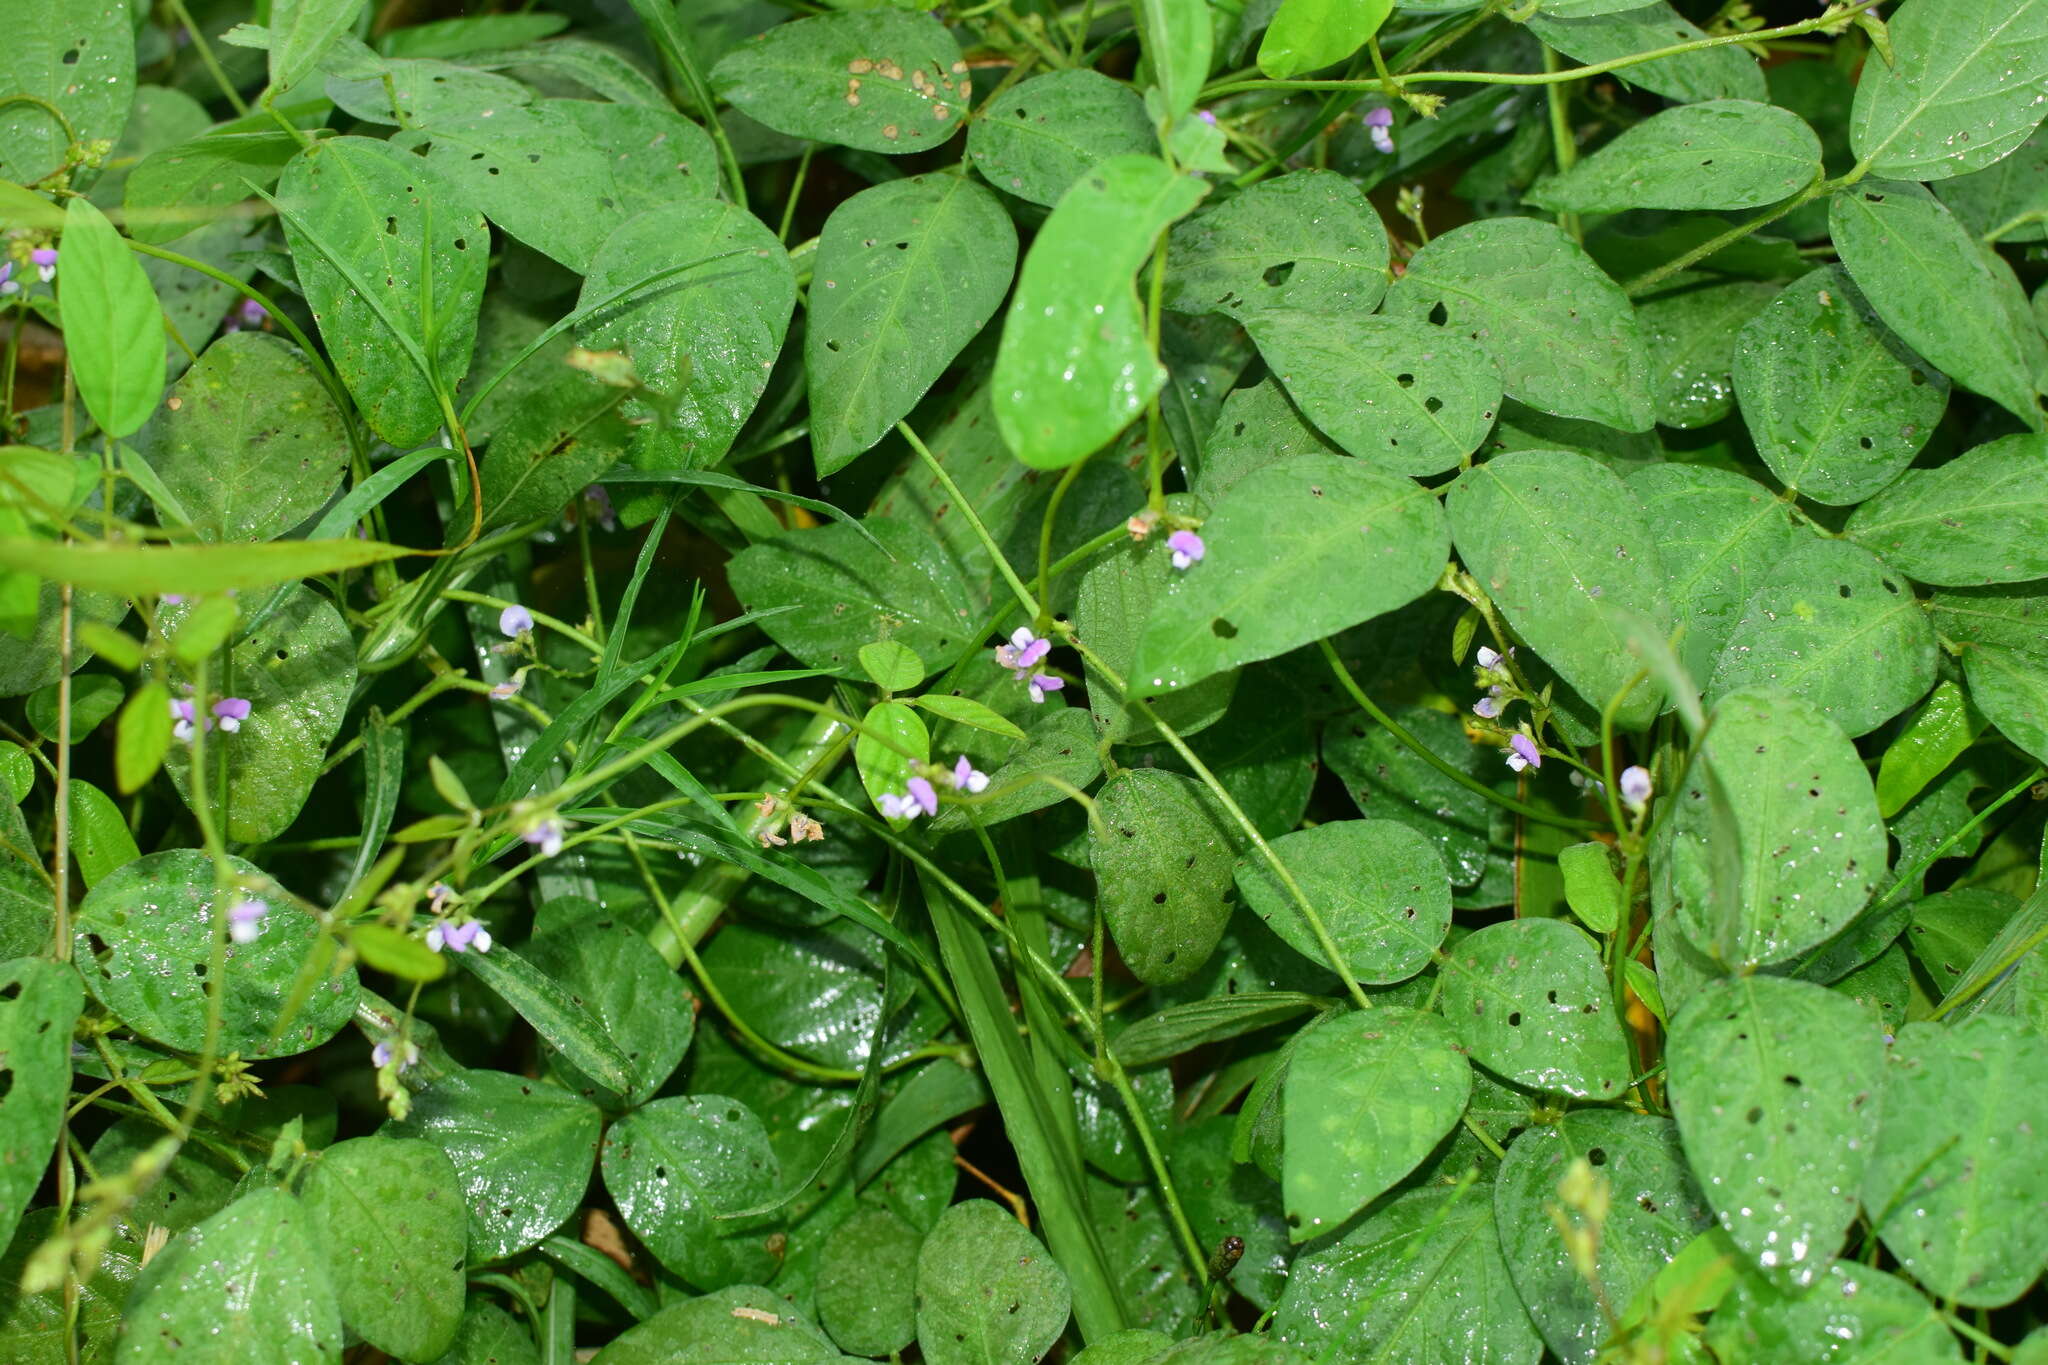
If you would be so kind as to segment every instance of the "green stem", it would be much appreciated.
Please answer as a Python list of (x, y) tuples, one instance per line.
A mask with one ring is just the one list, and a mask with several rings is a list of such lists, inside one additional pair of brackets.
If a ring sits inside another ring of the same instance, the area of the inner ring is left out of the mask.
[(210, 44), (190, 14), (184, 0), (166, 0), (167, 7), (187, 33), (195, 51), (215, 82), (222, 95), (239, 116), (246, 116), (249, 112), (247, 103), (235, 88), (217, 59)]
[(696, 64), (679, 25), (674, 5), (665, 0), (628, 0), (691, 101), (716, 148), (728, 194), (736, 207), (747, 208), (747, 198), (740, 167), (732, 144), (718, 117), (715, 98)]
[[(1547, 86), (1545, 93), (1556, 168), (1561, 176), (1577, 163), (1576, 143), (1569, 120), (1570, 87), (1561, 82)], [(1557, 214), (1557, 223), (1576, 240), (1584, 240), (1581, 224), (1577, 213), (1561, 211)], [(1561, 69), (1557, 52), (1546, 44), (1543, 49), (1543, 60), (1546, 73), (1556, 73)]]
[(995, 565), (1028, 615), (1035, 619), (1042, 619), (1042, 607), (1011, 566), (975, 509), (943, 466), (905, 421), (899, 421), (895, 426), (928, 467), (983, 544)]
[(1819, 179), (1791, 199), (1764, 211), (1746, 222), (1722, 232), (1675, 258), (1631, 280), (1625, 287), (1630, 298), (1638, 297), (1663, 281), (1737, 242), (1810, 202), (1861, 179), (1863, 171), (1856, 169), (1835, 180)]

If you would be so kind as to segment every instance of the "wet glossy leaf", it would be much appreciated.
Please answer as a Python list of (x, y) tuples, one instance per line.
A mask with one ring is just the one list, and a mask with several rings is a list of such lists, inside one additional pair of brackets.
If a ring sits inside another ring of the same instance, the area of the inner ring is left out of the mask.
[(2024, 299), (2009, 266), (1971, 238), (1952, 213), (1919, 184), (1872, 180), (1836, 195), (1831, 202), (1830, 227), (1843, 264), (1879, 316), (1904, 341), (1961, 386), (1985, 395), (2038, 430), (2043, 419), (2035, 400), (2036, 377), (2048, 364), (2048, 342), (2037, 332), (1985, 323), (2024, 309)]
[(1675, 909), (1688, 937), (1732, 968), (1782, 961), (1830, 938), (1860, 910), (1885, 876), (1886, 841), (1869, 775), (1854, 748), (1836, 725), (1810, 702), (1767, 690), (1750, 690), (1725, 696), (1712, 714), (1708, 739), (1674, 817), (1674, 860), (1696, 857), (1705, 868), (1715, 837), (1706, 776), (1709, 771), (1732, 809), (1739, 879), (1713, 893), (1685, 894)]
[(1491, 429), (1500, 405), (1500, 381), (1494, 359), (1483, 347), (1459, 334), (1405, 318), (1278, 310), (1256, 316), (1249, 325), (1266, 361), (1305, 415), (1349, 453), (1390, 472), (1421, 476), (1449, 470), (1478, 448)]
[(759, 122), (791, 136), (889, 154), (928, 151), (949, 139), (964, 119), (971, 89), (957, 42), (935, 18), (891, 8), (833, 13), (782, 23), (726, 55), (710, 74), (716, 93)]
[[(1593, 64), (1699, 40), (1707, 35), (1661, 0), (1644, 5), (1604, 4), (1598, 13), (1582, 9), (1577, 14), (1565, 13), (1548, 4), (1529, 23), (1530, 31), (1544, 43), (1582, 63)], [(1726, 46), (1695, 51), (1628, 66), (1615, 74), (1617, 79), (1682, 103), (1712, 100), (1762, 101), (1769, 98), (1763, 74), (1754, 57), (1738, 47)]]
[(2015, 243), (2048, 239), (2048, 132), (2037, 130), (2025, 145), (1982, 170), (1937, 181), (1934, 190), (1973, 234), (1983, 238), (1998, 232), (1997, 241)]
[(1190, 472), (1190, 491), (1211, 507), (1238, 480), (1258, 468), (1300, 454), (1342, 454), (1339, 448), (1306, 420), (1279, 382), (1269, 375), (1254, 386), (1237, 389), (1226, 397), (1216, 421), (1202, 449), (1199, 463)]
[(1668, 1072), (1672, 1104), (1693, 1170), (1722, 1225), (1747, 1257), (1776, 1281), (1802, 1287), (1823, 1279), (1857, 1213), (1858, 1193), (1879, 1128), (1880, 1088), (1884, 1082), (1884, 1047), (1875, 1012), (1820, 986), (1765, 975), (1719, 980), (1702, 988), (1674, 1018), (1669, 1040)]
[(70, 1081), (69, 1054), (73, 1029), (84, 1000), (77, 976), (61, 964), (24, 957), (0, 966), (0, 1056), (6, 1060), (8, 1089), (0, 1097), (0, 1247), (10, 1239), (41, 1179), (55, 1145), (66, 1107)]
[[(1247, 474), (1227, 492), (1202, 527), (1207, 556), (1181, 577), (1153, 609), (1132, 662), (1132, 680), (1138, 688), (1184, 686), (1232, 666), (1265, 659), (1403, 606), (1426, 592), (1442, 571), (1449, 539), (1436, 499), (1414, 482), (1337, 456), (1303, 456)], [(1341, 594), (1313, 591), (1315, 585), (1341, 584), (1350, 588)]]
[(665, 1266), (703, 1290), (766, 1279), (776, 1263), (760, 1230), (744, 1220), (720, 1222), (722, 1214), (771, 1200), (780, 1184), (781, 1170), (760, 1121), (739, 1102), (716, 1094), (662, 1099), (639, 1108), (612, 1127), (605, 1141), (602, 1166), (605, 1183), (627, 1224)]
[[(115, 1015), (147, 1037), (183, 1051), (198, 1052), (206, 1040), (208, 979), (212, 971), (218, 891), (213, 860), (200, 850), (180, 849), (151, 854), (126, 865), (97, 884), (76, 912), (74, 954), (88, 990)], [(228, 867), (240, 884), (229, 891), (229, 900), (252, 894), (270, 906), (253, 943), (226, 945), (219, 1048), (253, 1058), (298, 1054), (323, 1042), (349, 1021), (359, 988), (353, 966), (332, 971), (333, 946), (314, 919), (253, 865), (229, 855)], [(270, 1042), (303, 969), (311, 972), (312, 990), (282, 1041)], [(218, 910), (225, 935), (225, 909)]]
[(1747, 100), (1713, 100), (1671, 108), (1635, 125), (1568, 170), (1538, 186), (1529, 200), (1549, 210), (1594, 213), (1640, 209), (1749, 209), (1777, 202), (1807, 187), (1821, 172), (1821, 145), (1813, 130), (1790, 109)]
[(1912, 181), (1940, 180), (1990, 166), (2019, 147), (2041, 122), (2045, 110), (2039, 87), (2015, 73), (2039, 72), (2048, 61), (2048, 8), (2029, 0), (2016, 4), (1990, 0), (1909, 0), (1886, 18), (1894, 60), (1866, 69), (1859, 81), (1849, 129), (1858, 161), (1877, 175)]
[(1935, 682), (1938, 650), (1932, 626), (1910, 587), (1867, 550), (1839, 541), (1812, 541), (1784, 556), (1759, 584), (1731, 632), (1706, 691), (1710, 705), (1740, 688), (1770, 687), (1795, 695), (1819, 709), (1852, 737), (1868, 733), (1922, 697)]
[(1602, 1100), (1617, 1097), (1632, 1079), (1628, 1045), (1595, 942), (1581, 930), (1561, 919), (1522, 918), (1489, 925), (1460, 940), (1441, 969), (1443, 1014), (1471, 1056), (1505, 1079), (1534, 1089)]
[(1974, 586), (2048, 578), (2048, 435), (2015, 435), (1988, 442), (1933, 468), (1908, 470), (1875, 498), (1859, 507), (1846, 526), (1847, 533), (1908, 575), (1923, 582), (1945, 586)]
[(595, 1356), (591, 1365), (715, 1365), (719, 1362), (756, 1362), (760, 1365), (810, 1365), (843, 1359), (828, 1337), (772, 1291), (744, 1285), (677, 1302), (618, 1337)]
[(1880, 1270), (1838, 1262), (1805, 1294), (1792, 1294), (1755, 1273), (1741, 1277), (1712, 1319), (1705, 1338), (1720, 1359), (1825, 1359), (1836, 1365), (1870, 1365), (1898, 1360), (1933, 1364), (1964, 1359), (1957, 1343), (1930, 1302), (1903, 1280)]
[(561, 1224), (582, 1203), (597, 1153), (600, 1113), (594, 1106), (558, 1088), (501, 1071), (459, 1071), (441, 1078), (413, 1098), (409, 1118), (385, 1125), (382, 1136), (422, 1139), (440, 1148), (454, 1164), (469, 1211), (468, 1255), (472, 1264), (504, 1258), (534, 1245)]
[[(1520, 451), (1499, 456), (1459, 477), (1445, 505), (1460, 556), (1487, 589), (1509, 623), (1579, 695), (1595, 706), (1603, 705), (1636, 676), (1642, 666), (1628, 648), (1632, 613), (1663, 635), (1672, 618), (1657, 541), (1640, 503), (1616, 474), (1586, 457), (1560, 451)], [(1658, 712), (1659, 690), (1652, 683), (1636, 687), (1615, 715), (1623, 727), (1642, 726)]]
[(377, 140), (344, 136), (314, 145), (288, 165), (279, 183), (278, 199), (301, 285), (336, 370), (376, 434), (405, 449), (425, 442), (444, 421), (436, 390), (451, 394), (468, 370), (489, 252), (488, 228), (458, 190), (416, 158)]
[(917, 1260), (917, 1337), (924, 1356), (933, 1365), (1035, 1365), (1061, 1336), (1069, 1317), (1070, 1291), (1066, 1275), (1035, 1238), (999, 1205), (978, 1198), (949, 1208), (925, 1239)]
[(625, 1092), (631, 1084), (631, 1065), (590, 1008), (567, 987), (508, 948), (497, 946), (491, 952), (464, 952), (460, 962), (523, 1018), (542, 1039), (578, 1071), (616, 1095)]
[[(250, 198), (254, 189), (271, 189), (286, 165), (299, 153), (299, 143), (289, 134), (270, 126), (259, 131), (237, 123), (221, 127), (146, 156), (135, 168), (124, 187), (124, 224), (135, 239), (158, 245), (182, 239), (180, 254), (195, 254), (209, 223), (215, 223), (221, 211)], [(215, 308), (210, 317), (217, 318), (221, 309)]]
[(433, 1365), (543, 1365), (541, 1354), (529, 1331), (518, 1318), (488, 1300), (479, 1299), (463, 1315), (454, 1346)]
[(2015, 917), (2022, 903), (2009, 893), (1986, 887), (1960, 887), (1918, 900), (1911, 908), (1911, 922), (1902, 941), (1935, 987), (1937, 994), (1946, 994), (1962, 984), (1972, 966)]
[(1875, 784), (1881, 815), (1889, 821), (1942, 773), (1972, 743), (1984, 724), (1955, 682), (1940, 681), (1921, 707), (1885, 749)]
[(1128, 86), (1092, 70), (1076, 68), (1035, 75), (990, 100), (968, 128), (967, 159), (992, 186), (1036, 204), (1051, 207), (1078, 178), (1110, 157), (1150, 154), (1156, 147), (1156, 136), (1140, 99)]
[[(1115, 743), (1137, 744), (1158, 742), (1161, 732), (1108, 679), (1132, 680), (1131, 659), (1147, 622), (1160, 599), (1174, 591), (1181, 572), (1171, 566), (1171, 552), (1160, 536), (1115, 547), (1083, 576), (1073, 623), (1093, 658), (1084, 660), (1090, 713), (1104, 738)], [(1240, 678), (1234, 670), (1214, 675), (1178, 692), (1138, 689), (1144, 703), (1156, 712), (1160, 720), (1184, 738), (1206, 729), (1224, 716)]]
[(1457, 1123), (1471, 1092), (1471, 1069), (1449, 1027), (1439, 1017), (1395, 1005), (1337, 1015), (1306, 1032), (1295, 1046), (1283, 1093), (1285, 1138), (1282, 1185), (1291, 1237), (1298, 1242), (1333, 1230), (1415, 1168)]
[(275, 1359), (278, 1354), (303, 1362), (338, 1361), (343, 1347), (342, 1320), (310, 1214), (284, 1189), (261, 1187), (174, 1240), (136, 1277), (115, 1359), (126, 1365), (172, 1358), (210, 1364)]
[(1258, 1169), (1231, 1160), (1230, 1137), (1235, 1118), (1220, 1115), (1180, 1127), (1167, 1159), (1196, 1238), (1212, 1253), (1233, 1235), (1245, 1243), (1242, 1255), (1229, 1277), (1233, 1289), (1263, 1311), (1274, 1308), (1286, 1284), (1292, 1253), (1279, 1188)]
[(1771, 298), (1771, 286), (1745, 280), (1715, 281), (1712, 277), (1685, 275), (1641, 300), (1637, 310), (1648, 353), (1657, 422), (1670, 428), (1689, 429), (1709, 426), (1730, 414), (1735, 404), (1732, 370), (1736, 338), (1745, 323)]
[(786, 251), (762, 222), (743, 210), (707, 199), (689, 199), (641, 214), (607, 237), (590, 264), (578, 302), (583, 310), (623, 295), (587, 317), (576, 330), (583, 345), (594, 350), (624, 350), (651, 397), (631, 400), (624, 410), (629, 417), (653, 419), (636, 444), (631, 461), (643, 469), (704, 469), (716, 464), (757, 404), (784, 339), (796, 293)]
[(1589, 929), (1598, 934), (1611, 934), (1620, 922), (1626, 907), (1625, 894), (1615, 874), (1611, 848), (1604, 843), (1593, 841), (1567, 846), (1557, 854), (1558, 870), (1563, 882), (1567, 903), (1576, 917)]
[(69, 784), (68, 794), (71, 820), (70, 843), (83, 883), (88, 888), (114, 871), (139, 857), (139, 851), (124, 814), (107, 794), (92, 784), (74, 777)]
[[(1404, 980), (1427, 968), (1451, 921), (1450, 883), (1430, 838), (1395, 820), (1343, 820), (1285, 834), (1270, 844), (1316, 910), (1356, 980), (1380, 985)], [(1235, 875), (1248, 907), (1296, 951), (1320, 965), (1330, 965), (1305, 916), (1264, 860), (1257, 853), (1239, 857)]]
[(127, 437), (144, 424), (162, 396), (165, 352), (158, 301), (146, 273), (104, 214), (87, 199), (74, 198), (67, 204), (62, 242), (62, 271), (57, 289), (64, 312), (65, 347), (81, 400), (108, 437)]
[[(1491, 807), (1484, 796), (1451, 780), (1377, 723), (1361, 715), (1324, 730), (1322, 759), (1342, 781), (1361, 812), (1372, 820), (1398, 821), (1423, 834), (1436, 848), (1455, 888), (1477, 884), (1486, 869)], [(1477, 778), (1495, 765), (1488, 752), (1469, 743), (1456, 717), (1413, 706), (1392, 713), (1399, 724), (1433, 752)]]
[(1877, 316), (1841, 266), (1825, 266), (1789, 285), (1742, 330), (1735, 349), (1734, 381), (1747, 427), (1763, 460), (1788, 487), (1825, 504), (1853, 504), (1877, 492), (1912, 461), (1947, 408), (1948, 380), (1911, 351)]
[[(628, 1084), (619, 1097), (630, 1103), (644, 1103), (678, 1067), (691, 1040), (694, 1026), (693, 999), (681, 981), (640, 934), (619, 918), (598, 916), (572, 927), (537, 937), (524, 946), (523, 953), (535, 968), (559, 984), (594, 1017), (625, 1058)], [(555, 1062), (566, 1084), (577, 1090), (593, 1082), (575, 1070), (565, 1056)]]
[(1343, 176), (1327, 171), (1302, 171), (1269, 179), (1174, 227), (1170, 237), (1166, 305), (1183, 313), (1216, 312), (1243, 321), (1312, 311), (1361, 318), (1370, 313), (1386, 293), (1389, 246), (1386, 232), (1370, 201)]
[[(882, 1014), (885, 977), (880, 944), (872, 934), (842, 922), (803, 927), (728, 925), (702, 951), (706, 967), (738, 1013), (771, 1042), (828, 1066), (855, 1071), (866, 1064)], [(898, 1012), (884, 1043), (884, 1056), (892, 1060), (928, 1039), (937, 1026), (927, 1004)], [(891, 996), (902, 994), (901, 982)]]
[[(0, 109), (0, 178), (28, 185), (63, 170), (73, 141), (94, 139), (119, 140), (135, 96), (136, 50), (130, 5), (100, 0), (52, 0), (35, 11), (35, 21), (15, 23), (0, 54), (0, 89), (22, 97)], [(63, 123), (49, 114), (52, 107), (63, 116)]]
[(1435, 238), (1411, 259), (1406, 271), (1389, 293), (1386, 308), (1391, 315), (1434, 321), (1483, 345), (1496, 359), (1506, 394), (1547, 414), (1592, 420), (1626, 431), (1647, 431), (1655, 418), (1642, 331), (1626, 295), (1561, 228), (1530, 218), (1506, 218), (1467, 224)]
[[(19, 1365), (72, 1365), (66, 1342), (67, 1315), (62, 1287), (31, 1294), (18, 1289), (30, 1255), (60, 1228), (55, 1207), (30, 1212), (0, 1262), (0, 1355)], [(112, 1360), (124, 1304), (138, 1271), (139, 1245), (117, 1237), (92, 1266), (90, 1277), (81, 1274), (76, 1315), (80, 1365), (105, 1365)]]
[(1268, 27), (1259, 47), (1258, 66), (1269, 78), (1286, 79), (1331, 66), (1351, 55), (1376, 33), (1393, 9), (1393, 0), (1362, 0), (1359, 4), (1341, 0), (1284, 0)]
[(1297, 1260), (1273, 1323), (1276, 1341), (1334, 1365), (1396, 1360), (1489, 1361), (1509, 1365), (1536, 1365), (1544, 1346), (1523, 1308), (1501, 1253), (1490, 1194), (1483, 1186), (1464, 1185), (1411, 1191), (1382, 1208), (1335, 1243)]
[(1048, 469), (1063, 468), (1099, 449), (1132, 421), (1166, 378), (1147, 340), (1133, 280), (1163, 230), (1193, 209), (1208, 189), (1199, 178), (1176, 173), (1154, 157), (1124, 156), (1103, 161), (1068, 188), (1027, 253), (1004, 326), (993, 383), (993, 408), (1005, 442), (1025, 464)]
[(1553, 1353), (1573, 1365), (1591, 1365), (1611, 1330), (1601, 1299), (1574, 1266), (1554, 1217), (1563, 1216), (1575, 1230), (1589, 1228), (1587, 1216), (1560, 1203), (1559, 1186), (1575, 1162), (1583, 1159), (1609, 1192), (1610, 1212), (1598, 1224), (1595, 1264), (1600, 1294), (1610, 1304), (1630, 1302), (1680, 1250), (1709, 1224), (1712, 1215), (1693, 1180), (1674, 1124), (1667, 1119), (1612, 1110), (1584, 1109), (1566, 1113), (1556, 1126), (1528, 1129), (1510, 1146), (1493, 1192), (1503, 1255), (1522, 1300)]
[(1971, 700), (2006, 738), (2041, 761), (2048, 762), (2048, 595), (2040, 584), (2026, 586), (1952, 590), (1934, 595), (1932, 617), (1941, 636), (1958, 644)]
[(888, 1209), (877, 1207), (859, 1210), (830, 1234), (821, 1250), (816, 1291), (819, 1322), (841, 1348), (852, 1354), (880, 1357), (902, 1351), (915, 1340), (917, 1331), (917, 1261), (923, 1234)]
[(345, 1141), (323, 1152), (307, 1176), (301, 1194), (313, 1242), (327, 1251), (327, 1266), (345, 1322), (372, 1345), (403, 1358), (432, 1359), (453, 1344), (462, 1313), (465, 1288), (463, 1270), (468, 1228), (453, 1165), (437, 1146), (416, 1140), (367, 1137)]
[(1219, 941), (1232, 906), (1231, 871), (1237, 832), (1201, 786), (1180, 775), (1154, 769), (1132, 768), (1115, 775), (1096, 795), (1097, 824), (1090, 825), (1089, 849), (1098, 884), (1098, 904), (1123, 960), (1140, 980), (1159, 985), (1183, 980), (1199, 969)]

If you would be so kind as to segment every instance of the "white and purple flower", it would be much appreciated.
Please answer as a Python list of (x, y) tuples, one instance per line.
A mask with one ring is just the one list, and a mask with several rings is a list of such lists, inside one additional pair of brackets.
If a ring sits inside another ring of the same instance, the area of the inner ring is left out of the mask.
[(1184, 571), (1205, 558), (1206, 548), (1202, 538), (1192, 530), (1182, 529), (1171, 532), (1166, 543), (1171, 553), (1171, 562), (1174, 569)]
[(1633, 765), (1623, 770), (1618, 779), (1618, 787), (1622, 799), (1632, 811), (1640, 812), (1645, 808), (1653, 792), (1653, 783), (1650, 773), (1643, 766)]
[(1529, 768), (1541, 768), (1542, 756), (1537, 744), (1526, 734), (1516, 733), (1509, 738), (1510, 751), (1505, 761), (1512, 770), (1519, 772)]
[(269, 911), (268, 904), (259, 898), (245, 897), (236, 901), (228, 910), (228, 930), (231, 940), (238, 945), (246, 945), (255, 941), (261, 934), (263, 922)]
[(1382, 154), (1393, 154), (1395, 148), (1390, 129), (1393, 121), (1392, 108), (1378, 107), (1365, 114), (1363, 121), (1373, 146)]
[(988, 775), (974, 768), (966, 755), (959, 755), (951, 772), (952, 785), (955, 789), (970, 794), (978, 794), (984, 791), (989, 783)]
[(426, 945), (436, 953), (444, 951), (461, 953), (473, 950), (479, 954), (487, 953), (494, 942), (487, 928), (480, 921), (466, 920), (458, 923), (445, 921), (430, 927), (425, 937)]

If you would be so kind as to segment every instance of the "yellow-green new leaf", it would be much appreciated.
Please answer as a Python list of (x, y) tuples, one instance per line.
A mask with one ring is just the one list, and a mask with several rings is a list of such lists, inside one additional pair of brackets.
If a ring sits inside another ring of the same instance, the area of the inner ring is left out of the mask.
[(1355, 52), (1376, 34), (1392, 10), (1392, 0), (1287, 0), (1273, 18), (1260, 45), (1257, 59), (1260, 70), (1273, 79), (1286, 79), (1336, 64)]

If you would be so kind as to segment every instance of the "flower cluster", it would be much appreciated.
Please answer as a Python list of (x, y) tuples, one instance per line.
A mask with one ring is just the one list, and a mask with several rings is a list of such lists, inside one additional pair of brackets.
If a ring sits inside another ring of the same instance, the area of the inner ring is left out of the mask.
[(478, 920), (464, 920), (459, 922), (445, 921), (435, 924), (426, 932), (425, 941), (428, 948), (437, 953), (444, 951), (459, 953), (473, 950), (479, 954), (487, 953), (492, 946), (493, 940), (487, 928)]
[[(504, 655), (531, 649), (535, 623), (530, 611), (521, 605), (515, 603), (504, 607), (499, 616), (499, 630), (507, 638), (505, 642), (495, 647), (495, 651)], [(511, 677), (494, 685), (489, 692), (493, 699), (503, 700), (519, 694), (530, 666), (517, 669)]]
[(1012, 670), (1013, 680), (1026, 683), (1032, 702), (1042, 703), (1047, 693), (1063, 690), (1064, 681), (1057, 677), (1037, 671), (1037, 666), (1051, 650), (1051, 640), (1036, 636), (1027, 627), (1019, 627), (1012, 635), (1008, 643), (995, 647), (995, 661), (1000, 666)]
[(261, 330), (270, 317), (268, 310), (254, 299), (244, 299), (230, 314), (223, 326), (223, 331), (231, 333), (243, 330)]
[[(937, 815), (939, 805), (938, 788), (929, 776), (913, 775), (906, 781), (906, 793), (881, 793), (877, 799), (881, 812), (889, 819), (914, 819), (920, 814), (929, 817)], [(950, 771), (938, 769), (940, 778), (954, 791), (972, 795), (985, 791), (989, 783), (988, 775), (976, 769), (965, 755), (960, 755)]]
[[(247, 698), (227, 697), (213, 703), (208, 717), (204, 719), (205, 728), (210, 731), (216, 726), (225, 733), (237, 733), (252, 711), (252, 704)], [(190, 698), (170, 700), (169, 708), (173, 723), (173, 734), (179, 741), (190, 742), (198, 731), (200, 721), (194, 701)]]

